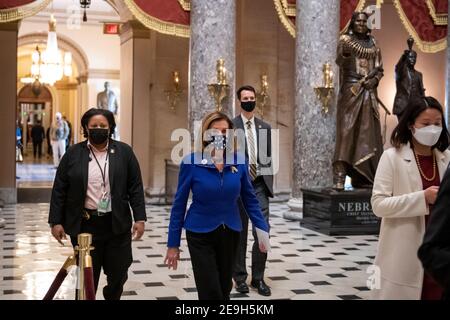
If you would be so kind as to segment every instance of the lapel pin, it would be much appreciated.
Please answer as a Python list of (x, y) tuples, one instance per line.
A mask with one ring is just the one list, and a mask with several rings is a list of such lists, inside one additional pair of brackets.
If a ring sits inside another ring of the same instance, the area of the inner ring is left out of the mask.
[(206, 159), (202, 159), (201, 164), (205, 165), (206, 163), (207, 165), (207, 160)]
[(234, 173), (238, 172), (238, 169), (234, 166), (232, 166), (231, 169), (232, 173)]
[(111, 149), (110, 153), (113, 154), (115, 153), (115, 150), (113, 149)]

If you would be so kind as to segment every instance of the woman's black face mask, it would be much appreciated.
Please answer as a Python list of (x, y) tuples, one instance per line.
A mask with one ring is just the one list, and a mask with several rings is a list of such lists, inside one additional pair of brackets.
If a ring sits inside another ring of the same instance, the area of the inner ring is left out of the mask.
[(89, 138), (91, 142), (91, 143), (99, 145), (105, 143), (109, 137), (109, 129), (99, 128), (91, 128), (93, 129), (88, 129)]

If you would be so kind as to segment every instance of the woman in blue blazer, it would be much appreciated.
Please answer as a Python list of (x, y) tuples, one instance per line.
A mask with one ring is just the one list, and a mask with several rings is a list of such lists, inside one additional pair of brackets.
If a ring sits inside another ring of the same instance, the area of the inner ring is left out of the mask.
[[(252, 185), (249, 179), (248, 167), (245, 162), (245, 154), (241, 157), (234, 152), (224, 152), (231, 150), (227, 145), (227, 131), (233, 128), (231, 120), (224, 114), (220, 112), (213, 112), (204, 118), (202, 126), (202, 136), (204, 140), (202, 146), (202, 152), (193, 153), (184, 158), (180, 165), (178, 186), (170, 217), (167, 254), (165, 260), (169, 268), (176, 269), (179, 258), (179, 248), (182, 228), (186, 229), (186, 238), (188, 244), (199, 300), (228, 300), (232, 285), (232, 272), (242, 226), (237, 201), (240, 196), (250, 218), (258, 232), (262, 232), (260, 239), (260, 248), (262, 252), (266, 252), (268, 248), (263, 239), (268, 239), (269, 228), (263, 217)], [(192, 190), (192, 202), (186, 214), (187, 201)], [(208, 135), (213, 139), (205, 139)]]

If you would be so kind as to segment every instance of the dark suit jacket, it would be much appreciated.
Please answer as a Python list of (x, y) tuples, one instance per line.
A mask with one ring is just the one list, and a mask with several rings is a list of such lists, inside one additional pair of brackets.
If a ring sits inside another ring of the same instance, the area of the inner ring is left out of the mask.
[[(258, 153), (257, 157), (258, 165), (262, 168), (271, 168), (272, 164), (271, 157), (271, 126), (267, 123), (255, 117), (255, 124), (257, 135)], [(269, 197), (273, 197), (273, 174), (268, 175), (263, 175), (264, 182), (267, 188), (269, 193)], [(239, 115), (232, 120), (235, 129), (241, 129), (245, 130), (243, 121), (241, 115)], [(269, 159), (268, 163), (262, 163), (260, 156), (262, 151), (259, 147), (260, 143), (262, 145), (267, 145), (267, 156)], [(245, 140), (245, 151), (246, 157), (248, 160), (247, 142)], [(265, 128), (265, 131), (260, 130)], [(267, 132), (267, 135), (264, 133)]]
[[(402, 65), (400, 61), (396, 68), (396, 85), (397, 91), (394, 100), (393, 113), (396, 115), (401, 115), (404, 111), (408, 105), (409, 101), (413, 96), (418, 97), (423, 97), (425, 94), (425, 90), (423, 84), (423, 80), (422, 73), (414, 69), (414, 80), (408, 74), (408, 68), (404, 62)], [(412, 81), (415, 81), (416, 90), (411, 93)]]
[(45, 137), (45, 135), (44, 128), (40, 125), (36, 125), (32, 127), (31, 133), (31, 137), (33, 142), (42, 142)]
[[(62, 224), (66, 233), (72, 236), (77, 236), (80, 231), (83, 210), (87, 191), (89, 158), (89, 151), (86, 141), (73, 145), (64, 155), (57, 170), (52, 192), (48, 223), (53, 224)], [(130, 146), (124, 143), (110, 139), (109, 147), (109, 177), (111, 193), (112, 217), (112, 228), (115, 235), (131, 230), (132, 220), (130, 206), (133, 212), (134, 221), (146, 220), (144, 193), (139, 164)]]
[(445, 289), (443, 298), (450, 299), (450, 169), (447, 169), (440, 186), (437, 199), (433, 207), (424, 238), (423, 243), (419, 249), (418, 254), (425, 270)]

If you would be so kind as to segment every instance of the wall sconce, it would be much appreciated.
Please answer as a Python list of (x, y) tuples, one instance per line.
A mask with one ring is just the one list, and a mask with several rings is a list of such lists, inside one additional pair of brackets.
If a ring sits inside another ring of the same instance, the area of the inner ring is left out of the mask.
[(318, 99), (319, 99), (322, 104), (322, 112), (327, 113), (328, 113), (329, 109), (329, 106), (333, 96), (334, 91), (333, 80), (333, 73), (331, 69), (331, 65), (329, 63), (325, 63), (322, 70), (323, 72), (323, 86), (321, 87), (315, 87), (314, 90)]
[(217, 83), (208, 84), (207, 86), (210, 93), (214, 99), (216, 106), (216, 111), (222, 111), (222, 107), (221, 103), (224, 98), (228, 96), (229, 90), (229, 86), (227, 83), (226, 74), (226, 70), (224, 66), (224, 59), (220, 58), (217, 62), (216, 68), (217, 74)]
[(262, 74), (260, 80), (260, 89), (257, 93), (256, 95), (258, 111), (260, 114), (262, 119), (264, 116), (264, 107), (270, 105), (270, 98), (268, 92), (268, 87), (269, 87), (267, 78), (268, 78), (266, 74)]
[(179, 72), (174, 70), (173, 75), (173, 89), (171, 90), (165, 90), (164, 92), (166, 95), (167, 100), (172, 111), (175, 111), (177, 105), (180, 99), (181, 93), (182, 95), (183, 90), (180, 89), (180, 83)]

